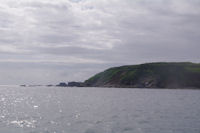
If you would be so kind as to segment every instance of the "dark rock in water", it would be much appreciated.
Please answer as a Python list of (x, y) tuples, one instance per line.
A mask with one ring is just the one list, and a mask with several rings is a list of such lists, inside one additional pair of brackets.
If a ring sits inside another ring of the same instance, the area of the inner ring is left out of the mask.
[(68, 85), (64, 82), (62, 82), (57, 85), (55, 86), (63, 87), (67, 87)]
[(83, 87), (85, 85), (81, 82), (68, 82), (68, 86), (71, 87)]
[(28, 87), (38, 87), (43, 85), (28, 85)]
[(49, 84), (51, 85), (46, 85), (47, 87), (51, 87), (55, 85), (53, 85)]
[(22, 87), (26, 87), (26, 85), (19, 85)]

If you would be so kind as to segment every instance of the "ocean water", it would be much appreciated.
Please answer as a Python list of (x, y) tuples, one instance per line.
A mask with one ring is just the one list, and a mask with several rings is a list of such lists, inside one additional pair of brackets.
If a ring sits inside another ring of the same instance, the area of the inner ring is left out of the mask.
[(157, 89), (130, 89), (108, 88), (76, 88), (42, 87), (0, 87), (0, 133), (200, 133), (200, 90), (173, 90), (163, 89), (165, 90)]

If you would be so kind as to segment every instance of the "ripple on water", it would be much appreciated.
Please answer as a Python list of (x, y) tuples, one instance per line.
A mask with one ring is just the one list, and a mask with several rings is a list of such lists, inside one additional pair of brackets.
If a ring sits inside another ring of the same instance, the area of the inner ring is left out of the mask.
[(3, 98), (1, 98), (0, 102), (6, 101), (5, 100), (4, 96)]
[(95, 133), (97, 132), (93, 129), (88, 129), (83, 133)]

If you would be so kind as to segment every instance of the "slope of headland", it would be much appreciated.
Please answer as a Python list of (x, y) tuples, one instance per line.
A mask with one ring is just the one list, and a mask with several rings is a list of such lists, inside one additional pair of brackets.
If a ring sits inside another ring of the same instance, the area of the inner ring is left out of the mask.
[(137, 65), (131, 65), (116, 67), (110, 68), (104, 71), (99, 73), (85, 81), (83, 85), (90, 87), (117, 87), (138, 88), (200, 88), (200, 64), (192, 63), (188, 62), (174, 63), (159, 62), (157, 63), (149, 63)]

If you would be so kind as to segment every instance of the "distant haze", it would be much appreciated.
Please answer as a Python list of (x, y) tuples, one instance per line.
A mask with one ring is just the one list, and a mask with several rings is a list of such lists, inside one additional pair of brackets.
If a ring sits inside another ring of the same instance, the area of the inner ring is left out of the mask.
[(0, 0), (0, 84), (54, 84), (63, 81), (83, 81), (94, 74), (110, 67), (129, 64), (139, 64), (139, 63), (164, 61), (171, 62), (181, 62), (185, 61), (196, 62), (200, 62), (200, 0)]

